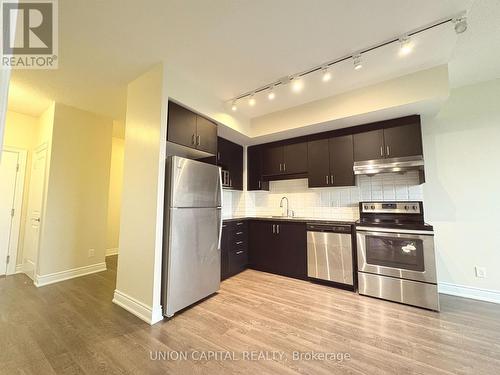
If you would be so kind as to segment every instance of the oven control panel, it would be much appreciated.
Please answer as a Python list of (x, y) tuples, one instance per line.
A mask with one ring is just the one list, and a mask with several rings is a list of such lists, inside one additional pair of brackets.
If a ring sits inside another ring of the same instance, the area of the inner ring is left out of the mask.
[(421, 202), (415, 202), (361, 202), (360, 206), (362, 213), (382, 213), (405, 214), (421, 214)]

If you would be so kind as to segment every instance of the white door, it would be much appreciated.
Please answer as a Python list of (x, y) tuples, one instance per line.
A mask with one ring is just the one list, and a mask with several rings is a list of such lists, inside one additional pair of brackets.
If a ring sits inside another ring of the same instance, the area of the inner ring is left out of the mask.
[(16, 152), (4, 151), (1, 156), (0, 167), (0, 276), (5, 275), (7, 271), (7, 257), (9, 254), (9, 250), (10, 244), (13, 239), (11, 237), (11, 231), (13, 223), (13, 212), (15, 199), (16, 185), (16, 181), (18, 173), (19, 153)]
[(37, 260), (39, 243), (41, 218), (42, 214), (45, 180), (46, 158), (46, 149), (44, 148), (35, 152), (33, 157), (29, 196), (26, 229), (24, 247), (24, 271), (28, 276), (34, 280)]

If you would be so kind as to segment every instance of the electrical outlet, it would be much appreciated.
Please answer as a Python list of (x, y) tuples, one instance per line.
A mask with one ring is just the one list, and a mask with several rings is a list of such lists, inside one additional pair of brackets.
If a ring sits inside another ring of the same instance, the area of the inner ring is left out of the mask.
[(95, 250), (93, 249), (89, 249), (88, 253), (88, 257), (94, 257), (95, 253)]
[(475, 274), (477, 278), (486, 278), (486, 268), (484, 267), (475, 266)]

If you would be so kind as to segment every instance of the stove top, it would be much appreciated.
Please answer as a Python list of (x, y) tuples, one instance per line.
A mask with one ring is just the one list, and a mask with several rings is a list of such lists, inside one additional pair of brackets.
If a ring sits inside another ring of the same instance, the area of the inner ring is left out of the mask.
[(424, 222), (423, 210), (423, 206), (422, 202), (414, 201), (396, 201), (392, 202), (360, 202), (359, 206), (360, 214), (360, 219), (356, 223), (357, 226), (367, 226), (383, 228), (432, 231), (433, 227)]

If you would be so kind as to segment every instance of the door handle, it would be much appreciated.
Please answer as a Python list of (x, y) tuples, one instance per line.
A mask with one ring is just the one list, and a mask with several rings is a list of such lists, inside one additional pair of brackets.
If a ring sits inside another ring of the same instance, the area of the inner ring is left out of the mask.
[(280, 232), (280, 228), (279, 230), (280, 226), (279, 224), (276, 226), (277, 230), (277, 234), (281, 233)]
[(384, 156), (383, 150), (383, 146), (380, 146), (380, 156)]
[(329, 182), (329, 177), (330, 176), (326, 175), (326, 183), (328, 186)]
[(390, 154), (390, 146), (387, 145), (386, 148), (387, 152), (387, 156), (391, 155)]
[(221, 250), (222, 232), (222, 229), (224, 225), (223, 226), (222, 214), (222, 210), (220, 209), (218, 210), (219, 218), (219, 223), (218, 240), (218, 250)]
[(273, 234), (277, 233), (276, 232), (276, 225), (274, 224), (273, 223), (272, 228)]

